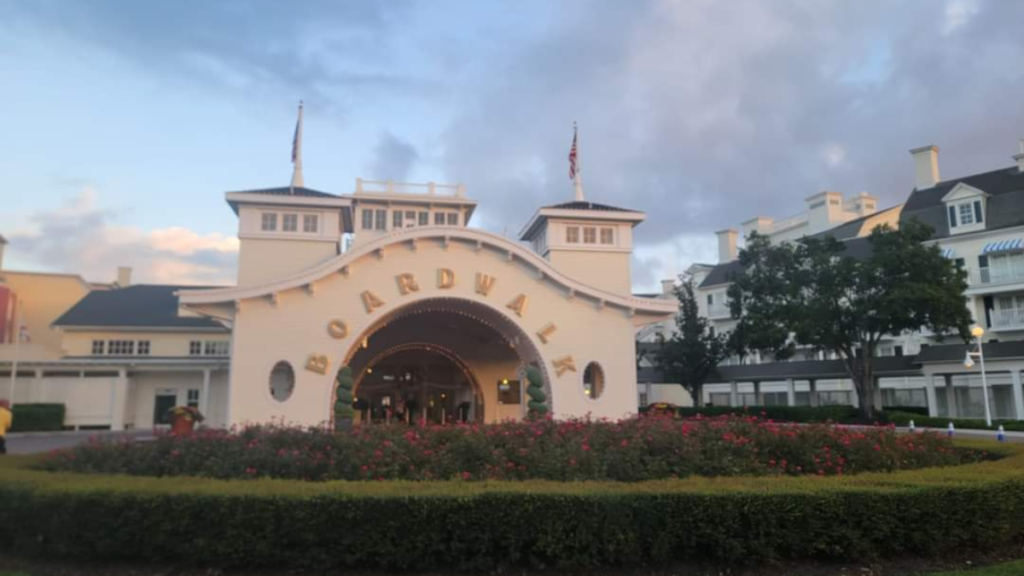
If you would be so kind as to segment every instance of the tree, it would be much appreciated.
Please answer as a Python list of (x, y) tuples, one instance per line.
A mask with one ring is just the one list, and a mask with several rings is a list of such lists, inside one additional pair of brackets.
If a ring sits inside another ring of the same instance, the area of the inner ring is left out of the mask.
[(721, 362), (730, 354), (729, 335), (715, 333), (707, 318), (700, 315), (696, 294), (695, 281), (692, 276), (684, 275), (681, 284), (674, 290), (681, 306), (676, 319), (676, 331), (670, 340), (662, 340), (655, 359), (656, 366), (667, 381), (679, 383), (690, 393), (695, 405), (700, 405), (703, 385)]
[(336, 377), (336, 401), (334, 406), (335, 420), (335, 426), (337, 430), (347, 430), (351, 428), (352, 424), (352, 419), (354, 415), (352, 390), (353, 388), (353, 381), (351, 368), (347, 366), (342, 366), (338, 371)]
[(846, 253), (846, 244), (831, 237), (808, 238), (772, 246), (767, 238), (753, 233), (738, 257), (744, 272), (734, 276), (728, 291), (732, 316), (739, 319), (736, 332), (740, 347), (773, 353), (778, 361), (792, 356), (797, 346), (834, 352), (843, 362), (859, 396), (862, 416), (873, 418), (876, 386), (872, 362), (882, 337), (928, 328), (940, 337), (954, 331), (966, 341), (971, 317), (965, 303), (966, 273), (940, 254), (938, 246), (922, 244), (932, 235), (932, 228), (913, 219), (895, 230), (886, 225), (876, 227), (867, 240), (868, 253), (856, 257)]
[(544, 381), (540, 370), (534, 366), (527, 367), (526, 373), (528, 384), (527, 393), (530, 398), (528, 402), (529, 413), (530, 419), (542, 419), (547, 415), (549, 408), (546, 403), (547, 396), (543, 389), (544, 387)]

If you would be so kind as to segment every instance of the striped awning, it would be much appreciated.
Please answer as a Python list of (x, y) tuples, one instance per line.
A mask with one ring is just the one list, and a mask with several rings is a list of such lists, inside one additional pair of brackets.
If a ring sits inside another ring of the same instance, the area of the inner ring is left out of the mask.
[(997, 252), (1013, 250), (1019, 250), (1024, 248), (1024, 240), (1017, 238), (1018, 239), (1001, 240), (1003, 241), (992, 242), (985, 245), (982, 251), (983, 254), (994, 252)]
[(953, 248), (945, 248), (941, 250), (941, 255), (945, 258), (949, 259), (953, 259), (955, 256), (955, 252)]

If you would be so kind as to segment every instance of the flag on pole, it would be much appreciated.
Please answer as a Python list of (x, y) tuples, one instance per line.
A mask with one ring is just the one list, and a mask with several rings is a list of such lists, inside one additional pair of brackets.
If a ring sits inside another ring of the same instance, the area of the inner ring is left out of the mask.
[(294, 189), (304, 187), (302, 168), (302, 149), (303, 104), (300, 100), (297, 122), (293, 138), (293, 143), (291, 157), (293, 165), (293, 172), (290, 190), (294, 195)]
[(296, 126), (294, 133), (293, 140), (293, 144), (291, 152), (291, 160), (293, 164), (297, 161), (299, 153), (299, 144), (301, 132), (301, 109), (302, 105), (300, 102), (300, 113)]
[(575, 179), (576, 175), (579, 170), (577, 150), (577, 128), (574, 121), (574, 136), (568, 158), (569, 160), (569, 175), (570, 179)]

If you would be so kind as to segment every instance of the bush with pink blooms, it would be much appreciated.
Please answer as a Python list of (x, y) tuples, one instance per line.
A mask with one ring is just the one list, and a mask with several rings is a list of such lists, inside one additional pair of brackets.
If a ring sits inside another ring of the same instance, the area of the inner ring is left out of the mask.
[(891, 427), (848, 427), (828, 424), (786, 425), (751, 416), (726, 416), (710, 418), (645, 417), (614, 422), (581, 420), (504, 422), (499, 424), (444, 426), (365, 425), (346, 432), (257, 425), (236, 431), (203, 431), (187, 437), (164, 435), (151, 441), (109, 443), (96, 441), (72, 449), (54, 452), (40, 466), (46, 470), (157, 476), (195, 476), (225, 479), (270, 477), (314, 481), (339, 480), (518, 480), (539, 479), (561, 481), (607, 480), (628, 482), (693, 476), (838, 475), (956, 465), (986, 459), (985, 453), (955, 448), (947, 438), (933, 434), (900, 435)]

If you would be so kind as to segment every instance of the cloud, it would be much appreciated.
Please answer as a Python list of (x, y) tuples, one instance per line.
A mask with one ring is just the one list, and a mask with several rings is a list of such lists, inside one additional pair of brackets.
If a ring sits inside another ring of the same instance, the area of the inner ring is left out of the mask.
[(115, 225), (118, 213), (97, 208), (97, 193), (93, 187), (87, 185), (79, 194), (56, 208), (37, 211), (28, 218), (29, 226), (10, 234), (8, 255), (54, 271), (80, 274), (92, 281), (110, 281), (115, 277), (117, 266), (131, 266), (134, 270), (134, 281), (141, 283), (220, 285), (235, 284), (238, 239), (215, 233), (203, 235), (185, 228), (176, 227), (146, 231), (135, 227)]
[(950, 34), (969, 22), (974, 15), (979, 11), (978, 0), (947, 0), (945, 8), (945, 18), (942, 27), (942, 33), (946, 35)]
[[(757, 0), (672, 2), (638, 0), (634, 2), (563, 3), (545, 32), (490, 66), (473, 86), (469, 105), (461, 107), (443, 138), (443, 167), (492, 213), (514, 224), (524, 221), (536, 206), (571, 199), (571, 184), (565, 176), (572, 121), (578, 120), (586, 193), (589, 200), (645, 210), (650, 218), (635, 231), (641, 271), (670, 269), (676, 260), (664, 246), (677, 242), (714, 242), (713, 232), (758, 215), (781, 217), (802, 210), (804, 197), (824, 189), (854, 193), (865, 189), (889, 205), (905, 201), (914, 183), (909, 148), (934, 143), (944, 148), (941, 160), (943, 176), (975, 173), (1007, 165), (1017, 136), (1024, 132), (1024, 108), (1012, 105), (1005, 95), (1024, 93), (1024, 71), (1004, 63), (1024, 60), (1024, 39), (1016, 23), (1024, 20), (1024, 3), (953, 3), (952, 8), (927, 0), (903, 2), (764, 2)], [(942, 35), (952, 22), (957, 34)]]
[(385, 132), (380, 138), (373, 152), (373, 158), (368, 168), (371, 178), (382, 180), (407, 181), (412, 169), (419, 157), (417, 150), (412, 144), (401, 139), (389, 132)]

